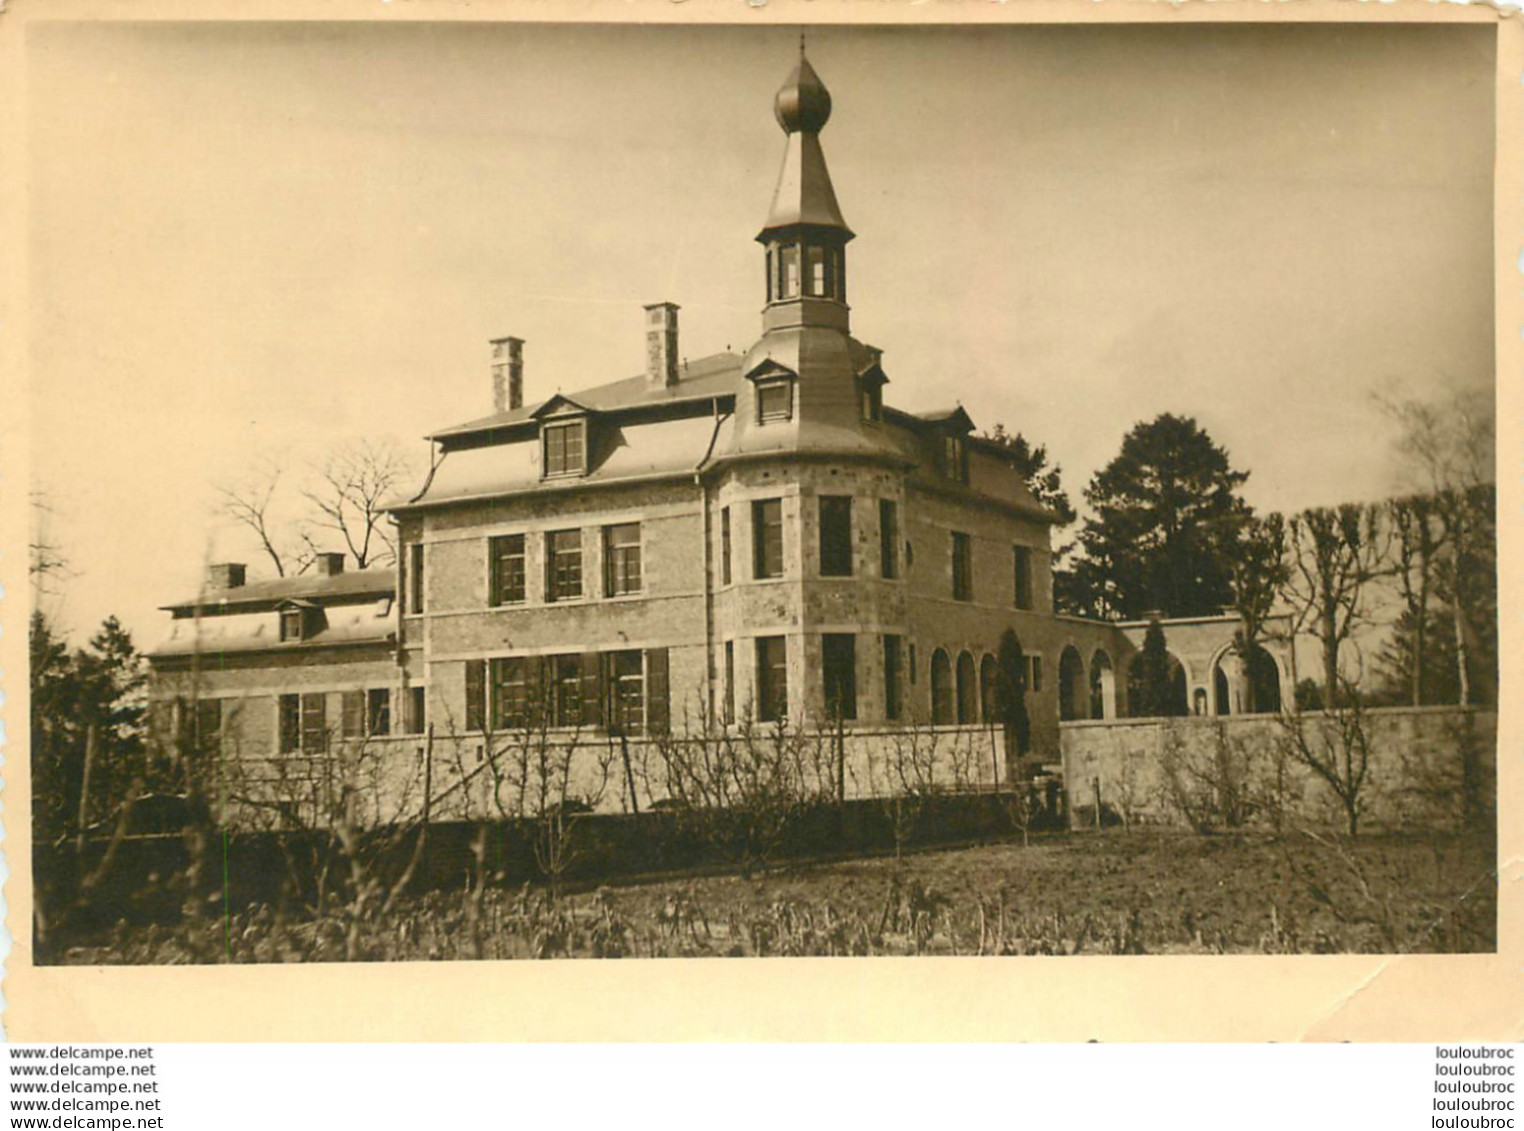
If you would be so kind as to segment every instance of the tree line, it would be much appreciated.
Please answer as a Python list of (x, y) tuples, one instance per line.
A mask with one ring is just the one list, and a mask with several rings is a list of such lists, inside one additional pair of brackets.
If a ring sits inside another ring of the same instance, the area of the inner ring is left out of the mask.
[[(1441, 399), (1383, 398), (1377, 408), (1395, 427), (1406, 489), (1385, 500), (1310, 507), (1297, 512), (1257, 514), (1241, 494), (1249, 477), (1193, 418), (1164, 413), (1129, 430), (1116, 457), (1095, 473), (1082, 495), (1089, 511), (1072, 541), (1054, 547), (1054, 599), (1059, 612), (1112, 621), (1237, 614), (1236, 651), (1247, 657), (1264, 637), (1271, 616), (1289, 615), (1295, 633), (1317, 641), (1318, 674), (1298, 688), (1302, 706), (1328, 705), (1354, 688), (1371, 704), (1493, 703), (1497, 692), (1496, 502), (1493, 466), (1493, 411), (1489, 396), (1459, 391)], [(986, 438), (1000, 444), (1061, 530), (1078, 517), (1046, 450), (998, 426)], [(1371, 629), (1382, 629), (1380, 645), (1370, 646)]]

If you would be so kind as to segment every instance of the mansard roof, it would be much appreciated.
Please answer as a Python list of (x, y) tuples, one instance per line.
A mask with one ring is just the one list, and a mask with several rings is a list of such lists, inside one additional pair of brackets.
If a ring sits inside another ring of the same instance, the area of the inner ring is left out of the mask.
[(270, 611), (285, 603), (298, 602), (321, 606), (339, 603), (347, 604), (394, 595), (396, 588), (396, 571), (392, 569), (368, 569), (331, 575), (309, 574), (258, 581), (227, 589), (206, 589), (195, 595), (159, 607), (180, 617), (193, 616), (198, 610), (204, 614), (216, 614), (233, 611)]
[[(751, 380), (775, 373), (795, 373), (809, 360), (797, 335), (764, 337), (745, 358), (727, 351), (681, 365), (675, 385), (654, 384), (644, 374), (572, 392), (436, 432), (430, 438), (441, 444), (440, 455), (425, 484), (412, 495), (389, 503), (394, 512), (532, 494), (544, 496), (615, 483), (689, 476), (721, 463), (781, 456), (888, 460), (915, 471), (916, 480), (928, 488), (970, 492), (1044, 522), (1054, 520), (1021, 483), (1002, 472), (981, 484), (953, 486), (935, 471), (939, 439), (949, 428), (965, 435), (976, 426), (962, 406), (915, 414), (884, 406), (884, 426), (851, 427), (803, 418), (764, 428), (737, 429), (734, 411), (737, 395), (751, 392)], [(541, 473), (539, 444), (530, 442), (543, 419), (564, 410), (589, 412), (598, 420), (583, 475), (548, 478)], [(848, 337), (840, 359), (859, 381), (886, 382), (880, 349)]]
[(738, 354), (723, 352), (680, 364), (677, 384), (670, 386), (652, 384), (644, 374), (577, 391), (570, 395), (557, 393), (544, 400), (433, 432), (428, 439), (442, 442), (530, 423), (560, 400), (569, 402), (588, 411), (611, 411), (710, 400), (717, 396), (734, 394), (742, 360)]

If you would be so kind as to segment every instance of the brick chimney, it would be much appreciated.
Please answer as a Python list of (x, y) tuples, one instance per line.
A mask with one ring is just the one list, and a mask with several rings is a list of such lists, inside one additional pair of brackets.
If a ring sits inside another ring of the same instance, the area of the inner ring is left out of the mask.
[(671, 387), (678, 383), (678, 305), (668, 302), (646, 305), (646, 372), (649, 385)]
[(344, 573), (345, 554), (341, 552), (323, 552), (317, 554), (315, 560), (316, 572), (318, 576), (330, 577)]
[(520, 408), (523, 402), (523, 365), (522, 354), (523, 340), (514, 336), (491, 340), (492, 354), (491, 367), (494, 411), (500, 413)]
[(246, 565), (242, 563), (215, 563), (207, 566), (206, 587), (210, 589), (222, 590), (244, 587), (246, 577)]

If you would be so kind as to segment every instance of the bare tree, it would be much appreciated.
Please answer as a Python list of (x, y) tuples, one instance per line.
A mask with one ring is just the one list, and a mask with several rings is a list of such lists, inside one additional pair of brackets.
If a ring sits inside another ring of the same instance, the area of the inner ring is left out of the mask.
[(732, 862), (747, 877), (768, 864), (801, 814), (813, 805), (831, 803), (837, 794), (834, 762), (820, 732), (811, 733), (791, 724), (785, 716), (763, 726), (756, 723), (748, 706), (734, 726), (722, 727), (703, 711), (696, 720), (685, 719), (683, 728), (655, 736), (654, 751), (657, 775), (669, 805), (681, 824)]
[[(1289, 568), (1286, 558), (1286, 526), (1281, 514), (1273, 513), (1263, 518), (1249, 518), (1242, 522), (1234, 539), (1236, 550), (1233, 556), (1231, 580), (1234, 608), (1240, 619), (1240, 626), (1234, 637), (1234, 651), (1246, 665), (1251, 664), (1254, 652), (1265, 632), (1265, 627), (1289, 576)], [(1255, 681), (1249, 678), (1245, 690), (1248, 697), (1246, 708), (1251, 713), (1259, 708), (1255, 700)]]
[(70, 575), (67, 560), (61, 548), (53, 538), (52, 527), (57, 511), (48, 492), (42, 488), (34, 486), (29, 493), (31, 516), (28, 546), (28, 573), (35, 604), (44, 596), (57, 596), (57, 587)]
[(1308, 769), (1328, 786), (1343, 810), (1348, 835), (1355, 838), (1365, 807), (1371, 755), (1370, 736), (1364, 709), (1357, 691), (1346, 683), (1339, 694), (1331, 698), (1329, 710), (1309, 716), (1293, 711), (1283, 711), (1280, 717), (1282, 742), (1290, 760)]
[(1391, 500), (1386, 506), (1394, 531), (1394, 572), (1410, 625), (1410, 651), (1409, 694), (1413, 707), (1425, 703), (1424, 669), (1428, 658), (1428, 631), (1430, 620), (1430, 602), (1439, 555), (1446, 543), (1446, 533), (1438, 513), (1438, 501), (1433, 495), (1418, 495)]
[(246, 532), (280, 577), (304, 572), (335, 535), (359, 569), (388, 565), (396, 560), (396, 540), (383, 505), (403, 492), (416, 468), (393, 441), (364, 438), (342, 443), (310, 469), (293, 471), (284, 455), (267, 454), (259, 458), (244, 479), (216, 487), (216, 513)]
[(1368, 621), (1367, 587), (1387, 569), (1386, 535), (1376, 507), (1345, 503), (1335, 508), (1314, 507), (1292, 517), (1287, 525), (1290, 567), (1283, 595), (1294, 611), (1295, 631), (1309, 631), (1320, 643), (1326, 702), (1332, 706), (1348, 684), (1341, 678), (1340, 658), (1342, 649), (1357, 629)]
[(1400, 429), (1398, 445), (1404, 459), (1408, 481), (1431, 499), (1445, 548), (1436, 550), (1436, 582), (1448, 592), (1461, 704), (1472, 702), (1471, 671), (1473, 655), (1492, 615), (1488, 597), (1496, 592), (1495, 529), (1495, 406), (1490, 389), (1459, 389), (1440, 399), (1378, 397), (1380, 408)]
[(410, 462), (392, 441), (363, 438), (343, 444), (328, 455), (317, 468), (313, 485), (302, 492), (313, 511), (310, 527), (339, 535), (359, 570), (396, 561), (396, 540), (388, 525), (382, 504), (395, 497), (414, 472)]
[(216, 509), (219, 514), (250, 533), (279, 576), (285, 577), (294, 552), (286, 545), (289, 537), (282, 528), (286, 525), (278, 516), (280, 497), (278, 493), (286, 473), (285, 465), (279, 457), (267, 454), (259, 459), (247, 475), (240, 481), (216, 486)]

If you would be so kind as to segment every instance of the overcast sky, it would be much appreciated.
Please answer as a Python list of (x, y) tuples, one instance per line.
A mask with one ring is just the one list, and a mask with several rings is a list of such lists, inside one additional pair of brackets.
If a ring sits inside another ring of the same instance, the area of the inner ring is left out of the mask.
[[(784, 146), (770, 105), (798, 50), (795, 30), (410, 25), (32, 25), (29, 31), (33, 473), (59, 512), (53, 531), (75, 571), (57, 612), (80, 633), (115, 611), (147, 646), (164, 631), (154, 606), (193, 591), (206, 559), (258, 559), (211, 515), (212, 488), (275, 449), (302, 460), (350, 436), (398, 436), (423, 456), (422, 434), (490, 411), (487, 338), (524, 337), (528, 399), (633, 375), (643, 367), (641, 303), (680, 303), (684, 355), (745, 349), (760, 333), (762, 225)], [(1492, 382), (1493, 28), (1371, 26), (812, 30), (809, 52), (836, 105), (822, 142), (848, 224), (854, 335), (884, 349), (890, 403), (913, 410), (961, 400), (981, 428), (1001, 422), (1050, 448), (1074, 500), (1134, 423), (1166, 411), (1194, 415), (1251, 478), (1245, 494), (1267, 510), (1385, 496), (1394, 482), (1390, 432), (1371, 412), (1371, 391), (1396, 386), (1417, 393)]]

